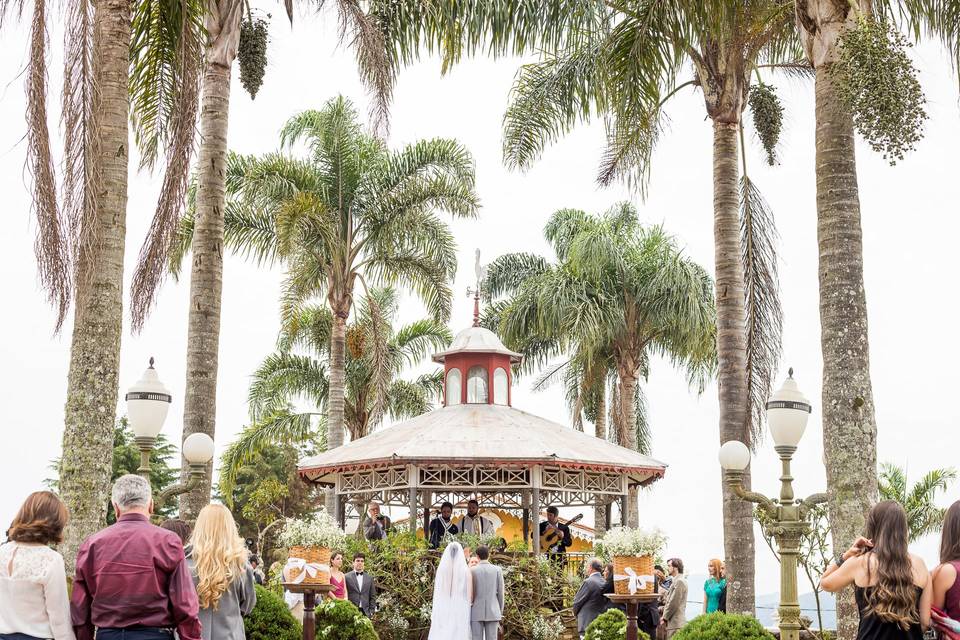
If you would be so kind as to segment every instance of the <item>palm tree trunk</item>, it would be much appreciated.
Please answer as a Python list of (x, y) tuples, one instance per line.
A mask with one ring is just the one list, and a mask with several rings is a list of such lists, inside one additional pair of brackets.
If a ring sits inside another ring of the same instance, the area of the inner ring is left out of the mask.
[[(240, 2), (229, 0), (219, 5), (237, 5), (223, 9), (211, 8), (207, 20), (208, 40), (206, 50), (200, 120), (201, 143), (199, 157), (195, 230), (191, 250), (193, 255), (188, 323), (187, 362), (184, 409), (183, 438), (195, 433), (203, 433), (215, 437), (219, 342), (221, 318), (226, 158), (231, 76), (231, 66), (236, 54), (239, 32)], [(211, 460), (206, 474), (198, 487), (180, 497), (180, 517), (188, 521), (195, 520), (199, 512), (210, 500), (213, 464)], [(189, 469), (185, 459), (182, 463), (181, 482), (188, 479)]]
[[(620, 369), (619, 375), (621, 388), (620, 398), (622, 421), (622, 427), (625, 438), (621, 439), (622, 444), (633, 451), (637, 451), (636, 426), (636, 405), (635, 400), (637, 379), (635, 366), (628, 365)], [(639, 527), (638, 498), (638, 487), (634, 485), (629, 487), (627, 501), (627, 526), (634, 528)]]
[(68, 574), (72, 575), (77, 549), (85, 538), (105, 526), (111, 479), (114, 425), (116, 418), (123, 308), (123, 263), (125, 244), (125, 218), (127, 202), (129, 100), (128, 95), (129, 51), (131, 36), (131, 0), (101, 0), (96, 2), (93, 51), (94, 75), (99, 90), (92, 107), (98, 112), (97, 146), (98, 156), (93, 160), (98, 164), (101, 174), (93, 234), (96, 244), (94, 254), (85, 258), (84, 270), (88, 277), (78, 293), (74, 318), (60, 472), (60, 491), (71, 515), (61, 550), (67, 565)]
[[(713, 172), (714, 186), (714, 217), (716, 288), (719, 407), (721, 444), (731, 440), (739, 440), (750, 446), (750, 418), (747, 378), (746, 320), (744, 275), (740, 252), (738, 134), (738, 124), (714, 120)], [(729, 490), (722, 476), (724, 548), (728, 576), (728, 612), (753, 614), (755, 605), (753, 512), (750, 503), (740, 499)], [(743, 482), (745, 487), (750, 488), (750, 469), (744, 472)]]
[[(340, 311), (334, 310), (330, 349), (330, 366), (328, 404), (327, 451), (344, 445), (344, 407), (345, 385), (345, 346), (347, 313)], [(334, 491), (328, 490), (324, 493), (327, 512), (333, 514), (336, 510)]]
[[(816, 157), (821, 343), (823, 362), (822, 398), (824, 454), (829, 494), (829, 518), (835, 549), (842, 549), (862, 533), (866, 515), (877, 497), (876, 426), (870, 374), (866, 300), (864, 291), (862, 241), (852, 118), (840, 105), (830, 77), (828, 64), (816, 69)], [(851, 593), (838, 594), (838, 638), (855, 638), (858, 614)]]
[[(606, 385), (604, 384), (598, 400), (597, 413), (594, 424), (595, 430), (595, 438), (606, 440)], [(594, 507), (594, 521), (595, 537), (601, 537), (606, 531), (606, 505)]]

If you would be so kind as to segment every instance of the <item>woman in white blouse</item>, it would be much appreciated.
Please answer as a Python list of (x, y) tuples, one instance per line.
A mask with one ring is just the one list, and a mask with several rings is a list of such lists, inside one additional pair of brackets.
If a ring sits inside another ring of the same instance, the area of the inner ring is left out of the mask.
[(8, 542), (0, 546), (0, 640), (75, 640), (71, 622), (64, 563), (62, 556), (47, 545), (61, 543), (63, 530), (67, 523), (68, 513), (64, 504), (54, 493), (42, 491), (30, 495), (20, 509), (7, 533)]

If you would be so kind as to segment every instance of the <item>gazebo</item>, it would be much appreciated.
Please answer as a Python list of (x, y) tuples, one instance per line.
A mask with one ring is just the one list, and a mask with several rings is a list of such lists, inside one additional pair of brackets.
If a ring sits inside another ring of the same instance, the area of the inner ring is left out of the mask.
[[(361, 505), (373, 500), (385, 505), (409, 508), (411, 525), (421, 513), (426, 532), (432, 511), (446, 500), (454, 504), (475, 497), (483, 508), (523, 510), (524, 540), (537, 528), (541, 507), (606, 506), (606, 527), (611, 527), (612, 504), (618, 500), (625, 524), (629, 488), (652, 483), (664, 476), (666, 465), (650, 457), (512, 407), (512, 365), (521, 363), (522, 355), (508, 350), (494, 332), (479, 326), (476, 308), (473, 326), (459, 333), (448, 350), (434, 355), (433, 360), (444, 365), (444, 406), (300, 462), (299, 473), (307, 481), (335, 489), (338, 520), (343, 524), (349, 507), (364, 515)], [(539, 536), (533, 535), (533, 551), (539, 554)]]

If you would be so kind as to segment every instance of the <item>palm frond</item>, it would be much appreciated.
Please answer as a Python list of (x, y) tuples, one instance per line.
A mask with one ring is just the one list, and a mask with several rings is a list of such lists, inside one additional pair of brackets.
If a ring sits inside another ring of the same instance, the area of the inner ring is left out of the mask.
[(393, 336), (391, 342), (403, 355), (407, 365), (414, 366), (420, 363), (428, 356), (447, 347), (451, 343), (453, 337), (449, 329), (445, 324), (433, 319), (422, 319), (400, 327)]
[(762, 440), (766, 401), (770, 396), (781, 353), (783, 315), (778, 286), (776, 244), (778, 239), (772, 212), (756, 186), (748, 176), (742, 175), (740, 187), (741, 257), (743, 265), (746, 298), (745, 302), (747, 326), (747, 395), (750, 399), (752, 443)]
[(306, 399), (315, 406), (326, 404), (329, 387), (329, 381), (326, 366), (309, 356), (281, 352), (269, 355), (255, 371), (248, 393), (248, 404), (251, 420), (259, 423), (265, 416), (275, 412), (297, 399)]
[[(312, 413), (295, 413), (286, 408), (264, 416), (261, 420), (244, 428), (236, 440), (229, 445), (222, 455), (218, 478), (220, 492), (225, 496), (231, 496), (238, 473), (243, 466), (253, 461), (265, 447), (278, 444), (315, 444), (319, 450), (326, 449), (322, 416)], [(320, 422), (314, 426), (315, 419)]]
[(487, 266), (484, 280), (481, 284), (481, 290), (488, 301), (489, 300), (513, 293), (526, 281), (533, 276), (543, 273), (548, 267), (547, 261), (540, 256), (528, 253), (512, 253), (499, 256)]

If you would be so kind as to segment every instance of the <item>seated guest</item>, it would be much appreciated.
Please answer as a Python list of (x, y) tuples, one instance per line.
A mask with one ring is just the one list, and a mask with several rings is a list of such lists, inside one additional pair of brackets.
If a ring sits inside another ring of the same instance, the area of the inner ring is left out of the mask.
[(458, 528), (461, 533), (468, 533), (476, 535), (493, 535), (496, 531), (492, 521), (479, 515), (479, 505), (477, 499), (470, 499), (467, 504), (467, 513), (459, 521)]
[(364, 613), (368, 617), (372, 617), (376, 610), (376, 598), (377, 592), (374, 577), (365, 572), (365, 556), (359, 553), (354, 555), (353, 564), (353, 570), (347, 573), (344, 578), (347, 591), (347, 599)]
[(56, 495), (47, 490), (30, 494), (17, 513), (7, 533), (9, 542), (0, 546), (0, 638), (29, 640), (33, 639), (74, 640), (74, 633), (71, 622), (64, 561), (61, 555), (48, 546), (62, 542), (62, 532), (68, 521), (68, 509)]
[(393, 529), (389, 517), (380, 513), (380, 505), (375, 502), (371, 502), (368, 507), (368, 511), (364, 518), (361, 529), (365, 538), (370, 541), (382, 540), (387, 538), (387, 534)]
[(181, 640), (202, 640), (198, 599), (179, 537), (174, 533), (153, 525), (149, 519), (153, 506), (150, 484), (141, 476), (129, 474), (118, 478), (113, 487), (111, 499), (118, 518), (116, 523), (87, 538), (78, 551), (71, 601), (72, 620), (77, 640), (110, 640), (170, 640), (172, 628)]
[(249, 615), (256, 603), (254, 572), (248, 561), (249, 551), (239, 533), (231, 512), (222, 504), (208, 504), (199, 512), (188, 550), (187, 558), (198, 596), (203, 640), (245, 640), (243, 616)]
[(575, 596), (573, 603), (573, 612), (577, 619), (578, 632), (582, 638), (588, 626), (602, 613), (607, 609), (608, 600), (604, 594), (605, 581), (602, 575), (604, 564), (598, 558), (591, 558), (587, 565), (587, 576)]
[(458, 527), (452, 520), (453, 505), (449, 502), (444, 502), (441, 507), (439, 516), (435, 518), (430, 522), (429, 529), (429, 539), (430, 547), (434, 549), (438, 549), (444, 537), (457, 535), (459, 531)]

